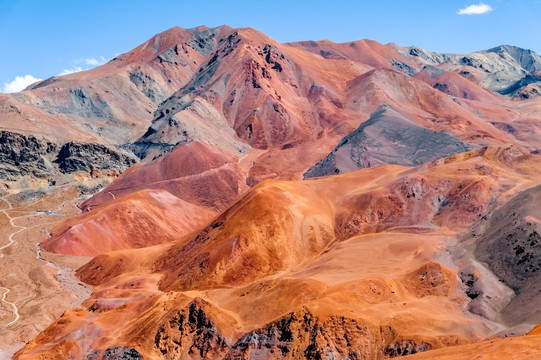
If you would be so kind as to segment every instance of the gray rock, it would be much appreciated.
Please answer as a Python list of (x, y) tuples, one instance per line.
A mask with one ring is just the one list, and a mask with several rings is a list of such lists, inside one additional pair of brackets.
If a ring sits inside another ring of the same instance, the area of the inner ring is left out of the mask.
[(329, 155), (315, 165), (304, 174), (304, 178), (330, 175), (348, 172), (363, 168), (386, 164), (393, 164), (409, 166), (414, 166), (462, 152), (471, 150), (471, 146), (445, 133), (427, 129), (418, 125), (387, 105), (383, 105), (371, 115), (370, 119), (363, 123), (356, 130), (344, 137)]
[(495, 53), (504, 59), (509, 60), (511, 59), (517, 62), (523, 68), (527, 71), (531, 73), (541, 72), (541, 57), (537, 54), (531, 50), (508, 45), (502, 45), (485, 51), (488, 53)]
[(163, 101), (167, 98), (167, 92), (163, 90), (159, 82), (154, 79), (148, 75), (143, 73), (142, 71), (137, 71), (139, 72), (130, 73), (129, 76), (131, 82), (147, 97), (152, 101), (157, 104), (161, 103)]
[(15, 181), (20, 177), (26, 175), (32, 175), (39, 178), (46, 178), (49, 176), (48, 171), (48, 162), (43, 159), (43, 156), (55, 152), (57, 145), (44, 139), (40, 139), (31, 135), (26, 135), (5, 131), (0, 131), (0, 179), (11, 181)]
[(124, 346), (116, 346), (118, 347), (110, 348), (106, 349), (102, 357), (102, 360), (139, 360), (144, 358), (136, 349)]
[(539, 305), (539, 294), (541, 290), (541, 225), (535, 219), (541, 218), (541, 186), (536, 186), (521, 193), (491, 214), (484, 232), (477, 239), (474, 254), (481, 261), (485, 262), (497, 277), (508, 286), (515, 291), (516, 297), (502, 310), (502, 318), (512, 326), (524, 322), (538, 323), (541, 319), (541, 311)]
[(82, 143), (73, 141), (63, 145), (60, 150), (57, 158), (55, 162), (57, 163), (61, 172), (66, 173), (71, 173), (81, 171), (90, 173), (93, 169), (106, 170), (114, 170), (123, 171), (135, 163), (134, 159), (117, 151), (100, 144), (88, 143)]

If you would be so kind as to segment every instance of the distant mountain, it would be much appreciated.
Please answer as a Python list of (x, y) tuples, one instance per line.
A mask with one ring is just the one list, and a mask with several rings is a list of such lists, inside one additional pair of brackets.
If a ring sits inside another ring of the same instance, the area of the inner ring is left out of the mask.
[[(339, 140), (357, 127), (382, 105), (389, 104), (420, 126), (447, 133), (467, 143), (483, 145), (518, 142), (532, 150), (538, 148), (523, 133), (536, 133), (533, 123), (517, 126), (512, 134), (499, 124), (512, 121), (515, 105), (499, 93), (517, 99), (535, 98), (539, 92), (539, 56), (532, 51), (506, 46), (464, 55), (434, 53), (414, 47), (408, 48), (366, 40), (338, 44), (328, 41), (310, 41), (282, 44), (253, 29), (235, 29), (225, 26), (209, 28), (203, 26), (191, 29), (172, 28), (155, 36), (136, 48), (95, 69), (63, 76), (56, 76), (32, 85), (24, 92), (0, 96), (0, 115), (5, 131), (34, 136), (39, 142), (52, 143), (58, 148), (70, 141), (99, 144), (115, 150), (120, 154), (147, 162), (194, 140), (219, 147), (237, 158), (254, 157), (252, 164), (246, 164), (247, 183), (252, 185), (272, 175), (284, 179), (297, 179), (337, 145)], [(23, 160), (29, 170), (21, 173), (7, 169), (2, 171), (6, 186), (16, 187), (25, 180), (36, 184), (70, 180), (57, 171), (38, 178), (41, 169)], [(99, 164), (76, 170), (90, 176), (89, 168), (101, 168)], [(56, 168), (56, 152), (45, 157)], [(281, 160), (285, 155), (293, 160), (285, 167)], [(421, 87), (423, 81), (433, 88)]]
[(518, 47), (506, 45), (502, 45), (485, 51), (488, 53), (495, 53), (504, 59), (508, 59), (510, 58), (517, 62), (524, 69), (532, 74), (541, 72), (541, 57), (537, 54), (531, 50), (523, 49)]

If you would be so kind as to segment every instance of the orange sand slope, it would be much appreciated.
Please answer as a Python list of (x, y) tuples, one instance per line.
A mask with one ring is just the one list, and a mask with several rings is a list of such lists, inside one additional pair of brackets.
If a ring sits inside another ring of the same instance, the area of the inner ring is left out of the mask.
[[(196, 234), (144, 249), (123, 250), (100, 255), (77, 271), (80, 279), (95, 286), (95, 293), (83, 304), (85, 308), (69, 311), (16, 355), (21, 359), (58, 354), (77, 357), (115, 351), (152, 357), (181, 358), (285, 358), (337, 356), (360, 356), (373, 359), (407, 354), (480, 340), (506, 328), (488, 309), (500, 309), (509, 291), (457, 245), (458, 237), (494, 209), (494, 194), (504, 203), (520, 191), (540, 183), (535, 171), (541, 161), (539, 156), (526, 154), (512, 146), (483, 148), (413, 168), (387, 166), (365, 169), (341, 175), (300, 182), (266, 181), (253, 188)], [(482, 317), (466, 310), (473, 300), (466, 296), (467, 284), (462, 278), (466, 270), (482, 275), (487, 293), (477, 298), (487, 310)]]
[(539, 358), (541, 339), (538, 326), (531, 332), (524, 336), (511, 338), (488, 340), (480, 343), (453, 347), (451, 347), (405, 357), (406, 360), (429, 359), (441, 360), (470, 359), (496, 360), (501, 359), (526, 360), (534, 360)]
[(178, 147), (173, 151), (148, 164), (142, 166), (138, 165), (131, 168), (103, 191), (82, 204), (83, 211), (95, 207), (112, 199), (112, 195), (119, 196), (143, 189), (163, 189), (183, 200), (214, 211), (221, 210), (232, 202), (247, 189), (245, 182), (245, 173), (238, 163), (238, 159), (215, 146), (194, 141)]

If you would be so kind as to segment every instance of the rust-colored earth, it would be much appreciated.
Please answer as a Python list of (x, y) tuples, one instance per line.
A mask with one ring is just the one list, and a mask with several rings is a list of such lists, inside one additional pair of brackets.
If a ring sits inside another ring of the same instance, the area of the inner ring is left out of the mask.
[(48, 79), (15, 94), (0, 95), (0, 177), (4, 191), (0, 208), (0, 325), (0, 356), (21, 359), (334, 359), (379, 359), (398, 357), (449, 359), (487, 358), (534, 359), (539, 352), (541, 235), (541, 130), (537, 54), (505, 46), (465, 55), (443, 54), (366, 40), (338, 44), (328, 41), (281, 44), (252, 28), (202, 27), (191, 29), (172, 28), (94, 70)]

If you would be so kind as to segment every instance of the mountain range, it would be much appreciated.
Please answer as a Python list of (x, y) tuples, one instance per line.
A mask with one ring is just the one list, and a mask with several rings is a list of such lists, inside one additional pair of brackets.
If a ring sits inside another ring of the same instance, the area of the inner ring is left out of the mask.
[(366, 40), (342, 43), (323, 40), (281, 44), (253, 28), (199, 27), (191, 29), (171, 28), (97, 68), (37, 82), (18, 94), (0, 94), (0, 181), (5, 192), (48, 191), (94, 179), (108, 184), (79, 202), (80, 213), (54, 225), (39, 246), (45, 252), (89, 259), (74, 273), (79, 281), (92, 287), (92, 293), (79, 307), (68, 309), (13, 356), (18, 359), (186, 359), (319, 358), (378, 359), (410, 355), (414, 358), (466, 358), (482, 350), (488, 358), (499, 358), (509, 343), (516, 359), (537, 359), (541, 316), (538, 303), (540, 259), (541, 120), (541, 58), (535, 52), (507, 45), (468, 54), (448, 54)]

